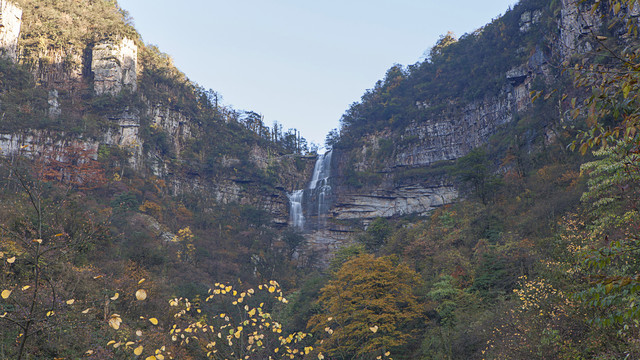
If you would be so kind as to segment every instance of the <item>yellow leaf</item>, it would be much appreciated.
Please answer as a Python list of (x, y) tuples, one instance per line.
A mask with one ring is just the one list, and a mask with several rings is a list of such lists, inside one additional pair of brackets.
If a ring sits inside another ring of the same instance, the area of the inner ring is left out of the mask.
[(92, 350), (88, 350), (84, 353), (87, 355), (91, 355), (95, 352)]
[(134, 354), (138, 356), (142, 354), (143, 350), (143, 346), (139, 346), (134, 350)]
[(147, 279), (143, 278), (141, 278), (143, 279), (139, 280), (138, 284), (144, 283), (143, 282)]
[(55, 313), (54, 311), (48, 311), (46, 314), (47, 317), (53, 316)]
[(25, 291), (31, 287), (28, 285), (24, 286), (23, 286), (21, 290), (24, 291)]
[(7, 261), (7, 263), (11, 264), (15, 262), (16, 258), (15, 256), (10, 258), (9, 258), (5, 261)]
[(118, 314), (114, 314), (109, 318), (108, 322), (110, 326), (116, 330), (118, 330), (122, 321), (122, 320)]
[(7, 299), (10, 295), (11, 294), (11, 290), (3, 290), (1, 294), (0, 295), (3, 299)]
[(116, 343), (116, 341), (114, 340), (112, 340), (108, 342), (107, 345), (108, 346), (109, 346)]
[(150, 356), (145, 359), (146, 360), (156, 360), (158, 359), (154, 356)]
[(60, 233), (53, 236), (56, 237), (63, 236), (64, 234), (65, 233)]
[(96, 275), (98, 276), (94, 276), (93, 279), (96, 280), (94, 279), (99, 279), (103, 277), (103, 275)]
[(275, 291), (275, 287), (274, 286), (270, 286), (268, 289), (269, 292), (272, 293)]
[(69, 299), (71, 300), (67, 300), (66, 303), (67, 305), (71, 305), (76, 301), (73, 299)]
[(155, 318), (150, 318), (149, 321), (150, 322), (154, 325), (157, 325), (158, 324), (158, 320)]
[(84, 310), (83, 309), (82, 314), (87, 314), (91, 309), (92, 308), (88, 308)]
[(369, 328), (371, 332), (372, 331), (374, 333), (376, 333), (377, 332), (379, 328), (378, 325), (376, 325), (374, 326)]
[(125, 346), (127, 346), (127, 347), (136, 343), (130, 341), (128, 342), (127, 343), (126, 341)]
[(146, 299), (147, 295), (146, 291), (144, 289), (140, 289), (138, 290), (137, 290), (135, 295), (136, 295), (137, 300), (139, 300), (141, 301)]
[(42, 239), (36, 239), (32, 240), (32, 242), (36, 242), (36, 243), (40, 244), (42, 243)]
[(141, 330), (137, 330), (136, 333), (137, 336), (140, 337), (142, 336), (142, 331)]
[(113, 301), (114, 301), (118, 299), (119, 298), (119, 294), (120, 293), (116, 292), (113, 297), (109, 298)]
[(614, 14), (616, 15), (620, 12), (621, 6), (622, 5), (618, 2), (616, 2), (613, 9), (614, 10)]

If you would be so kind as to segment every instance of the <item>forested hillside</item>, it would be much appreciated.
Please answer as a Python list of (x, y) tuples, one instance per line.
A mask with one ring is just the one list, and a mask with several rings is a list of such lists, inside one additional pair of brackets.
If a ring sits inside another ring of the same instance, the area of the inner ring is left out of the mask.
[[(331, 155), (315, 155), (297, 131), (265, 126), (259, 113), (222, 106), (221, 95), (189, 81), (157, 47), (144, 43), (124, 10), (111, 0), (19, 0), (1, 3), (0, 137), (0, 359), (276, 359), (640, 359), (637, 300), (640, 284), (637, 252), (639, 177), (638, 5), (632, 0), (586, 2), (525, 0), (472, 34), (442, 36), (421, 63), (394, 67), (343, 114), (342, 126), (327, 137)], [(299, 189), (299, 214), (313, 226), (295, 226), (291, 213), (294, 189)]]

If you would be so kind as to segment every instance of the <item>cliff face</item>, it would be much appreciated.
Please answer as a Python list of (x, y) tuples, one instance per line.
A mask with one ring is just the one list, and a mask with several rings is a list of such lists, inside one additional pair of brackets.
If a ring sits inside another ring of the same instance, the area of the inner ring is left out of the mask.
[[(531, 107), (531, 87), (534, 80), (551, 76), (546, 54), (538, 47), (524, 63), (509, 70), (503, 74), (503, 83), (498, 94), (467, 102), (463, 100), (449, 100), (443, 110), (438, 111), (425, 118), (411, 120), (408, 125), (399, 129), (378, 131), (364, 137), (360, 146), (343, 151), (337, 151), (336, 166), (340, 171), (342, 178), (348, 177), (347, 170), (353, 168), (356, 172), (374, 174), (377, 185), (368, 184), (358, 190), (338, 178), (335, 205), (331, 212), (334, 219), (359, 219), (368, 222), (377, 217), (388, 217), (412, 214), (425, 215), (436, 207), (451, 203), (457, 199), (459, 192), (451, 178), (429, 175), (419, 179), (398, 179), (401, 172), (423, 170), (428, 174), (428, 169), (440, 163), (455, 160), (466, 155), (472, 150), (487, 143), (495, 133)], [(522, 15), (520, 31), (526, 32), (539, 21), (540, 12), (530, 11)], [(412, 102), (416, 109), (424, 111), (441, 104), (434, 104), (428, 98)]]
[[(459, 197), (460, 191), (452, 178), (437, 169), (443, 164), (448, 164), (466, 155), (472, 150), (488, 143), (494, 135), (510, 126), (525, 114), (532, 112), (532, 93), (556, 81), (560, 76), (557, 64), (573, 56), (582, 54), (592, 48), (587, 35), (602, 23), (599, 13), (591, 14), (572, 0), (562, 0), (557, 12), (544, 2), (524, 1), (502, 20), (506, 25), (509, 16), (517, 21), (513, 26), (514, 32), (501, 35), (523, 39), (512, 47), (510, 58), (521, 59), (499, 75), (497, 91), (484, 93), (471, 100), (459, 96), (442, 99), (411, 95), (411, 88), (404, 89), (401, 96), (414, 110), (403, 109), (403, 114), (410, 114), (402, 127), (386, 126), (382, 129), (367, 132), (351, 145), (339, 144), (334, 154), (333, 204), (329, 213), (330, 222), (326, 229), (309, 235), (309, 241), (315, 249), (329, 249), (337, 246), (353, 228), (345, 225), (343, 220), (358, 221), (365, 226), (376, 217), (389, 217), (407, 215), (425, 215), (436, 207), (451, 203)], [(562, 119), (561, 111), (556, 111), (556, 118), (540, 119), (542, 129), (527, 136), (543, 138), (547, 145), (555, 140), (553, 127)], [(363, 107), (394, 90), (386, 90), (384, 84), (379, 93), (374, 92), (363, 98)], [(381, 106), (379, 112), (369, 113), (368, 118), (377, 119), (396, 116)], [(412, 73), (402, 81), (408, 82), (421, 75)], [(481, 39), (483, 32), (479, 31), (473, 35)], [(491, 51), (500, 52), (506, 49), (499, 48)], [(415, 89), (421, 84), (412, 83)], [(455, 70), (464, 73), (462, 69)]]
[[(0, 153), (6, 156), (19, 153), (32, 157), (49, 156), (62, 153), (69, 148), (83, 149), (96, 160), (101, 149), (114, 149), (127, 154), (124, 165), (141, 176), (154, 176), (163, 179), (172, 195), (197, 194), (213, 204), (231, 204), (251, 205), (272, 213), (276, 224), (286, 226), (288, 219), (288, 200), (285, 192), (306, 181), (313, 167), (313, 159), (284, 155), (275, 145), (244, 128), (234, 110), (223, 108), (199, 109), (213, 106), (191, 84), (172, 64), (170, 58), (153, 47), (138, 48), (142, 44), (126, 36), (127, 26), (116, 24), (123, 35), (113, 30), (120, 14), (117, 9), (103, 16), (115, 16), (115, 21), (102, 23), (101, 15), (91, 14), (95, 19), (72, 19), (79, 24), (99, 29), (96, 34), (86, 34), (70, 39), (68, 46), (49, 45), (41, 47), (34, 40), (44, 29), (41, 25), (27, 24), (30, 32), (21, 38), (22, 10), (13, 3), (0, 0), (0, 49), (2, 56), (23, 66), (33, 76), (34, 90), (47, 94), (42, 110), (31, 109), (25, 116), (37, 118), (33, 126), (18, 123), (11, 130), (0, 133)], [(65, 1), (51, 6), (61, 8), (48, 10), (67, 21), (71, 15), (63, 12), (67, 8), (77, 12), (87, 12), (77, 3)], [(46, 21), (38, 7), (25, 9), (30, 20)], [(87, 119), (97, 123), (97, 129), (87, 133)], [(243, 143), (247, 148), (227, 149)], [(4, 112), (9, 104), (0, 104), (0, 111)], [(14, 89), (7, 88), (0, 95), (10, 93)], [(62, 125), (72, 123), (75, 127)]]
[(5, 0), (0, 0), (0, 48), (1, 56), (9, 59), (15, 62), (18, 56), (18, 43), (22, 19), (22, 10), (12, 3)]
[[(603, 24), (599, 14), (591, 14), (573, 0), (563, 0), (555, 5), (541, 0), (526, 0), (489, 25), (432, 54), (432, 58), (405, 71), (396, 69), (388, 73), (387, 79), (363, 97), (362, 106), (351, 112), (352, 118), (342, 130), (347, 137), (335, 147), (331, 164), (331, 179), (325, 182), (327, 206), (306, 205), (307, 217), (323, 221), (307, 233), (307, 252), (329, 253), (349, 239), (352, 232), (378, 217), (425, 215), (435, 208), (455, 201), (463, 191), (441, 167), (488, 143), (495, 134), (514, 124), (525, 114), (532, 111), (532, 93), (557, 80), (559, 62), (592, 50), (587, 34)], [(11, 3), (0, 0), (0, 47), (4, 57), (29, 67), (38, 89), (45, 89), (44, 109), (30, 110), (31, 115), (55, 125), (76, 118), (86, 128), (88, 119), (99, 122), (99, 129), (91, 133), (74, 129), (25, 126), (0, 135), (0, 151), (6, 155), (18, 152), (32, 154), (57, 153), (66, 147), (79, 146), (97, 156), (100, 148), (114, 148), (127, 152), (126, 164), (138, 174), (162, 178), (172, 194), (195, 193), (213, 203), (251, 205), (269, 211), (279, 225), (291, 224), (289, 192), (306, 187), (313, 172), (316, 158), (284, 155), (262, 138), (242, 127), (237, 113), (200, 99), (209, 95), (184, 85), (189, 82), (176, 71), (168, 57), (144, 45), (129, 33), (113, 35), (110, 29), (62, 48), (51, 46), (40, 49), (20, 37), (22, 10)], [(546, 120), (550, 127), (529, 136), (546, 136), (545, 142), (553, 142), (552, 129), (561, 117), (559, 110)], [(38, 62), (27, 62), (28, 50), (38, 52)], [(305, 201), (315, 203), (321, 195), (312, 191)], [(637, 16), (638, 8), (626, 10), (625, 16)]]
[(138, 48), (132, 40), (125, 38), (119, 43), (100, 43), (93, 47), (92, 52), (91, 71), (94, 77), (94, 90), (97, 95), (107, 94), (116, 95), (125, 89), (130, 91), (135, 92), (137, 88), (137, 68)]

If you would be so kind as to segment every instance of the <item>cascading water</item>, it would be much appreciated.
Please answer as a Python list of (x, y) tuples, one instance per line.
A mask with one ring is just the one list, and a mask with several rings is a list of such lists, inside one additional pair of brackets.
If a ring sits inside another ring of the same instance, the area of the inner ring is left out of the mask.
[(327, 151), (327, 152), (319, 156), (314, 167), (314, 172), (311, 180), (308, 186), (310, 192), (309, 213), (315, 213), (317, 221), (316, 222), (317, 228), (322, 228), (326, 226), (326, 216), (329, 210), (330, 204), (331, 187), (329, 181), (331, 173), (331, 165), (332, 151)]
[(304, 229), (304, 217), (302, 209), (302, 202), (304, 194), (304, 190), (296, 190), (291, 193), (288, 196), (290, 203), (290, 222), (293, 227), (302, 230)]
[(329, 177), (331, 168), (330, 168), (332, 152), (331, 149), (325, 153), (321, 155), (319, 155), (314, 167), (314, 170), (311, 181), (309, 183), (308, 188), (313, 190), (326, 184)]
[[(311, 180), (307, 185), (306, 189), (294, 191), (288, 195), (290, 203), (290, 222), (292, 226), (301, 230), (305, 230), (305, 225), (310, 225), (314, 229), (323, 228), (326, 224), (326, 219), (331, 203), (331, 188), (330, 184), (331, 164), (332, 151), (330, 150), (321, 155), (318, 155)], [(311, 224), (305, 224), (305, 212), (308, 217), (315, 217), (316, 221)]]

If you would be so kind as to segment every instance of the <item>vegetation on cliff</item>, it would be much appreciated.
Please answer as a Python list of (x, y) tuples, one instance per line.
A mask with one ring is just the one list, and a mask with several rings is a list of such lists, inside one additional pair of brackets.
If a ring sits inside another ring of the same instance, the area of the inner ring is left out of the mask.
[[(414, 182), (425, 176), (454, 177), (465, 198), (435, 210), (429, 216), (376, 219), (353, 238), (353, 244), (340, 250), (327, 270), (318, 270), (300, 253), (301, 235), (273, 224), (272, 214), (253, 203), (218, 201), (204, 189), (173, 194), (166, 178), (130, 169), (128, 149), (101, 145), (96, 152), (79, 141), (59, 152), (26, 144), (0, 162), (0, 358), (181, 359), (201, 358), (406, 359), (611, 359), (640, 357), (637, 302), (640, 289), (638, 256), (639, 90), (636, 28), (613, 27), (623, 34), (623, 47), (603, 35), (594, 39), (615, 58), (581, 54), (572, 68), (576, 87), (558, 73), (552, 82), (532, 84), (540, 98), (490, 138), (486, 144), (463, 157), (426, 168), (405, 169), (392, 175), (396, 182)], [(298, 133), (266, 128), (258, 114), (238, 112), (219, 105), (219, 94), (191, 83), (158, 48), (140, 43), (124, 13), (110, 1), (20, 2), (32, 23), (24, 34), (53, 51), (112, 36), (129, 36), (139, 42), (142, 67), (138, 94), (96, 96), (81, 84), (59, 90), (63, 110), (59, 118), (46, 115), (50, 88), (33, 80), (33, 64), (1, 62), (3, 133), (34, 129), (90, 138), (113, 126), (110, 119), (126, 110), (137, 109), (145, 153), (159, 156), (175, 176), (227, 180), (272, 191), (284, 175), (274, 162), (259, 169), (248, 154), (253, 147), (278, 154), (304, 151)], [(451, 99), (463, 103), (500, 94), (505, 72), (530, 57), (543, 33), (549, 34), (560, 4), (526, 0), (479, 31), (456, 40), (445, 35), (423, 63), (404, 69), (396, 67), (344, 115), (342, 133), (330, 138), (346, 152), (363, 136), (384, 129), (392, 132), (439, 112)], [(199, 134), (177, 148), (165, 130), (151, 123), (146, 110), (158, 104), (187, 117)], [(380, 170), (399, 145), (389, 140), (380, 142), (374, 158)], [(529, 32), (520, 31), (522, 13), (542, 9), (540, 26)], [(367, 173), (354, 175), (352, 188), (365, 187), (384, 179)], [(615, 0), (607, 9), (616, 15), (624, 10)], [(87, 17), (63, 23), (67, 13)], [(77, 29), (99, 29), (90, 36)], [(429, 99), (429, 109), (414, 104)], [(37, 45), (29, 54), (43, 53)]]

